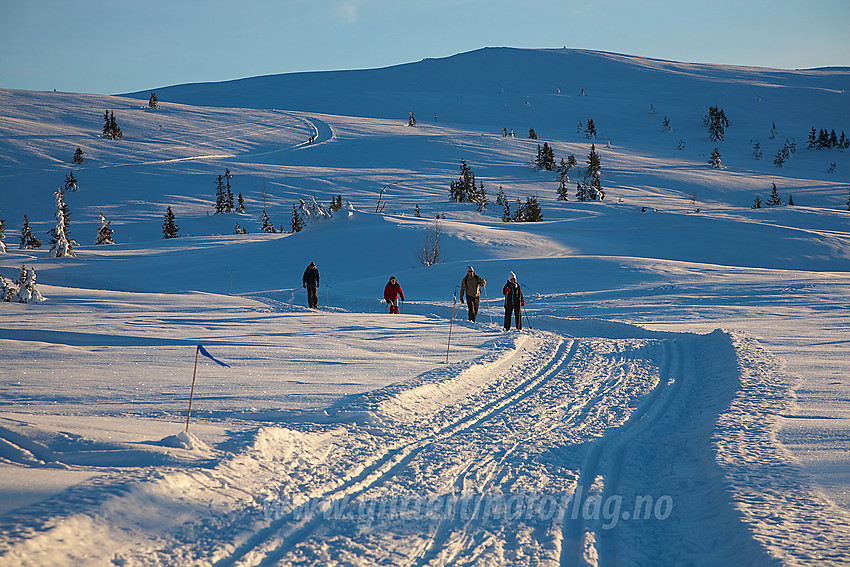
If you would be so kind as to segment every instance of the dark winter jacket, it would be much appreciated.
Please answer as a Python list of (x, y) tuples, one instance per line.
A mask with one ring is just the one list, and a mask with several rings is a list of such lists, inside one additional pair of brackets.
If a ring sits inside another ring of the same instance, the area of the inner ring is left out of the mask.
[(302, 281), (305, 286), (309, 285), (318, 287), (319, 283), (319, 272), (317, 268), (313, 262), (306, 269), (302, 278)]
[(394, 301), (399, 295), (402, 301), (404, 301), (404, 295), (401, 286), (398, 282), (392, 283), (393, 282), (388, 282), (385, 287), (384, 292), (384, 299), (387, 301)]
[(505, 304), (505, 309), (514, 309), (519, 306), (524, 306), (524, 299), (520, 284), (508, 281), (503, 288), (503, 293), (506, 297)]

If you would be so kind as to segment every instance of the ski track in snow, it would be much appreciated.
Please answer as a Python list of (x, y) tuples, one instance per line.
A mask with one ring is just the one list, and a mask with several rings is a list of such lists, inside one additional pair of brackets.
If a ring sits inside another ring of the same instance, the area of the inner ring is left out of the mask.
[[(324, 422), (259, 428), (247, 449), (204, 466), (145, 469), (130, 475), (108, 473), (63, 495), (64, 502), (40, 505), (0, 536), (0, 556), (12, 564), (47, 564), (59, 554), (67, 564), (171, 565), (190, 564), (225, 566), (336, 564), (470, 565), (477, 564), (546, 565), (603, 565), (649, 561), (662, 556), (667, 564), (717, 565), (732, 562), (760, 565), (809, 563), (840, 565), (850, 550), (850, 523), (833, 522), (837, 513), (813, 493), (782, 458), (775, 437), (775, 417), (788, 395), (788, 381), (774, 376), (769, 356), (750, 340), (717, 331), (709, 335), (645, 333), (647, 338), (568, 337), (544, 331), (528, 331), (499, 339), (496, 349), (473, 361), (437, 369), (414, 380), (357, 396), (333, 410)], [(64, 467), (59, 455), (2, 428), (0, 432), (7, 458), (12, 446), (31, 463)], [(435, 504), (430, 512), (394, 505), (419, 498)], [(647, 495), (653, 502), (638, 515), (636, 502)], [(813, 535), (802, 542), (793, 535), (802, 531)]]

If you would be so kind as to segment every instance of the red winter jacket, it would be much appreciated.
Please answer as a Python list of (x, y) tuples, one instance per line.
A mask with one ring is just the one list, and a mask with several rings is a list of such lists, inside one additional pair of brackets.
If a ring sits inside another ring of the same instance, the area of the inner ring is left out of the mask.
[(384, 299), (387, 301), (393, 301), (400, 295), (402, 301), (404, 301), (404, 295), (401, 286), (396, 282), (395, 284), (388, 282), (385, 287), (384, 294)]

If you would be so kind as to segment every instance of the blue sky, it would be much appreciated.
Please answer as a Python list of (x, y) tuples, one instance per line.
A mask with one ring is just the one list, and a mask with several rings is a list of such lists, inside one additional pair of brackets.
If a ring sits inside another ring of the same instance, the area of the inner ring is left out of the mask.
[(569, 47), (608, 51), (682, 61), (794, 68), (850, 65), (850, 3), (846, 0), (716, 0), (709, 2), (685, 0), (541, 0), (520, 2), (501, 0), (136, 0), (0, 0), (0, 87), (113, 94), (188, 82), (213, 81), (284, 72), (380, 67), (493, 46), (534, 47)]

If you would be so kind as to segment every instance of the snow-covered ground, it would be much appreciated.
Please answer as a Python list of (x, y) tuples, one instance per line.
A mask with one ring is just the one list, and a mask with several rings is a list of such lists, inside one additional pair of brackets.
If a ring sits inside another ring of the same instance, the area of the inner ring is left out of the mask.
[[(841, 565), (850, 554), (850, 362), (846, 353), (850, 326), (850, 161), (847, 150), (806, 148), (810, 128), (850, 132), (850, 69), (794, 71), (683, 64), (586, 51), (487, 49), (453, 57), (376, 70), (277, 76), (158, 89), (159, 109), (147, 108), (148, 92), (123, 97), (0, 90), (0, 219), (5, 219), (7, 252), (0, 255), (0, 276), (16, 279), (22, 265), (35, 268), (42, 304), (0, 303), (0, 562), (4, 565), (472, 565)], [(261, 233), (263, 202), (273, 224), (289, 228), (292, 205), (313, 196), (326, 206), (338, 194), (352, 206), (296, 234)], [(50, 258), (46, 232), (55, 225), (53, 193), (72, 169), (80, 188), (66, 194), (77, 258)], [(556, 201), (557, 175), (530, 165), (544, 140), (559, 159), (575, 154), (570, 202)], [(447, 199), (464, 158), (492, 201), (485, 212)], [(593, 142), (602, 161), (603, 202), (574, 202), (573, 190)], [(516, 271), (527, 301), (523, 331), (503, 332), (502, 285)], [(495, 200), (500, 187), (512, 202), (536, 194), (545, 217), (541, 223), (503, 223)], [(487, 281), (477, 324), (453, 298), (469, 264)], [(228, 168), (246, 213), (214, 214), (215, 179)], [(443, 213), (440, 263), (426, 268), (416, 257), (435, 215)], [(319, 311), (308, 310), (300, 275), (312, 260), (320, 269)], [(722, 107), (730, 122), (724, 142), (710, 142), (703, 120), (710, 106)], [(381, 292), (392, 274), (405, 289), (401, 315), (388, 315)], [(46, 245), (37, 251), (17, 248), (24, 214)], [(198, 359), (191, 422), (184, 430), (198, 344), (229, 367)], [(100, 212), (112, 223), (116, 245), (93, 246)], [(773, 183), (795, 206), (750, 208), (756, 195), (766, 202)], [(125, 138), (100, 138), (104, 110), (113, 111)], [(173, 209), (181, 238), (161, 238), (166, 206)], [(793, 141), (799, 150), (779, 169), (776, 152)], [(577, 130), (591, 117), (598, 127), (596, 140)], [(717, 146), (726, 169), (709, 168), (709, 154)], [(82, 166), (70, 163), (77, 146), (85, 152)], [(757, 140), (765, 159), (752, 157)]]

